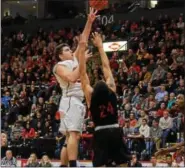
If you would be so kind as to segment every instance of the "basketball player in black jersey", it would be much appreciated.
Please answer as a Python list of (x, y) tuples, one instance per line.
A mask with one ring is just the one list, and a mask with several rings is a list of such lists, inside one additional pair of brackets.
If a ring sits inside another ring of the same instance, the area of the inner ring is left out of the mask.
[(82, 86), (86, 99), (86, 101), (91, 113), (92, 119), (95, 125), (94, 141), (93, 150), (94, 151), (93, 166), (97, 167), (102, 166), (112, 166), (112, 163), (119, 165), (126, 163), (131, 157), (126, 154), (126, 148), (124, 144), (122, 139), (123, 135), (121, 130), (118, 124), (117, 102), (116, 91), (116, 87), (112, 73), (109, 65), (109, 61), (106, 54), (103, 49), (103, 45), (101, 37), (99, 33), (92, 33), (93, 39), (92, 39), (94, 44), (98, 49), (101, 57), (103, 73), (104, 75), (105, 81), (100, 81), (95, 84), (94, 89), (90, 85), (89, 79), (86, 72), (85, 54), (86, 43), (85, 38), (81, 35), (80, 43), (81, 47), (79, 61), (79, 65), (80, 75)]

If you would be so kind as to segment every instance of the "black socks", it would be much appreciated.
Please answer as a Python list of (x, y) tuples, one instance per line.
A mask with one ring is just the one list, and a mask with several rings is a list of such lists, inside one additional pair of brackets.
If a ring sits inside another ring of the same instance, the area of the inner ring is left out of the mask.
[(75, 160), (70, 160), (69, 162), (69, 166), (72, 167), (77, 167), (77, 161)]

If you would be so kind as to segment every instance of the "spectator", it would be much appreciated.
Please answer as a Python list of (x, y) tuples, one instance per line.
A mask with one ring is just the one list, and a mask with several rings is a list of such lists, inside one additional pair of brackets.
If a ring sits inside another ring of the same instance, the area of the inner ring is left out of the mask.
[(146, 119), (148, 123), (148, 115), (146, 115), (145, 111), (141, 110), (139, 110), (139, 114), (140, 116), (137, 123), (137, 127), (140, 127), (142, 124), (143, 119)]
[(6, 133), (8, 139), (10, 139), (10, 135), (12, 131), (11, 132), (11, 127), (9, 126), (7, 121), (6, 120), (3, 124), (2, 130)]
[(153, 120), (152, 125), (152, 127), (150, 129), (150, 136), (152, 139), (150, 146), (150, 149), (152, 149), (154, 143), (156, 147), (156, 150), (159, 150), (160, 148), (161, 139), (162, 135), (162, 130), (159, 126), (158, 124), (159, 124), (158, 120)]
[(52, 96), (53, 102), (57, 105), (58, 105), (60, 100), (60, 96), (58, 95), (57, 94), (55, 90), (52, 91)]
[(39, 137), (44, 135), (42, 131), (42, 126), (40, 121), (38, 122), (37, 123), (37, 127), (36, 125), (35, 132), (36, 130), (35, 134)]
[(158, 109), (157, 114), (157, 116), (162, 117), (164, 112), (165, 110), (166, 112), (166, 104), (163, 102), (161, 102), (160, 107), (160, 109)]
[(6, 156), (3, 158), (2, 158), (1, 162), (1, 166), (4, 167), (16, 167), (17, 165), (17, 161), (15, 157), (13, 157), (12, 152), (11, 150), (7, 150), (6, 152)]
[(139, 95), (140, 90), (137, 86), (134, 90), (134, 94), (131, 101), (132, 105), (135, 106), (139, 103), (140, 93)]
[(142, 66), (142, 70), (139, 74), (140, 78), (141, 81), (145, 81), (147, 84), (149, 82), (151, 77), (151, 73), (148, 71), (146, 66), (144, 66), (143, 68)]
[(170, 93), (170, 101), (169, 99), (167, 107), (169, 110), (173, 107), (172, 106), (176, 101), (175, 97), (175, 93)]
[(134, 113), (130, 113), (130, 126), (131, 128), (135, 128), (137, 124), (137, 119), (136, 121)]
[(129, 122), (128, 118), (125, 122), (125, 126), (123, 128), (123, 132), (125, 137), (128, 137), (126, 136), (134, 133), (134, 128), (131, 128)]
[(161, 66), (162, 65), (158, 65), (156, 69), (153, 71), (150, 81), (152, 84), (152, 85), (156, 85), (155, 86), (163, 80), (164, 80), (164, 79), (166, 72)]
[(177, 23), (177, 27), (181, 29), (184, 29), (185, 25), (183, 21), (183, 18), (181, 17), (179, 17), (179, 22)]
[(160, 165), (157, 164), (157, 160), (155, 156), (152, 156), (150, 162), (151, 160), (152, 166), (153, 167), (158, 167)]
[(94, 132), (94, 123), (92, 121), (88, 121), (87, 128), (86, 129), (88, 134), (93, 134)]
[(40, 122), (41, 122), (41, 126), (43, 123), (43, 119), (41, 113), (39, 112), (39, 108), (41, 108), (37, 106), (38, 113), (37, 111), (36, 116), (36, 117), (33, 121), (33, 128), (36, 128), (37, 127), (37, 123)]
[(150, 135), (150, 128), (147, 124), (147, 121), (144, 117), (144, 119), (142, 119), (142, 124), (139, 129), (139, 131), (140, 135), (144, 137), (144, 138), (148, 138)]
[(3, 133), (1, 133), (1, 147), (3, 147), (7, 146), (8, 139), (7, 138), (7, 134)]
[(184, 80), (182, 79), (179, 80), (179, 85), (176, 90), (176, 92), (175, 90), (176, 94), (184, 94), (185, 90), (184, 84)]
[(142, 167), (142, 165), (138, 160), (136, 155), (134, 155), (136, 154), (132, 155), (132, 160), (129, 162), (128, 167)]
[(23, 130), (22, 134), (22, 138), (25, 139), (31, 139), (35, 138), (35, 132), (34, 128), (31, 128), (30, 125), (29, 121), (26, 125), (26, 128)]
[(14, 124), (16, 120), (18, 115), (19, 115), (20, 110), (17, 98), (13, 97), (15, 98), (11, 98), (10, 103), (9, 111), (8, 116), (8, 123), (9, 125), (13, 125)]
[(131, 108), (131, 104), (130, 103), (126, 103), (124, 107), (123, 114), (123, 118), (124, 118), (128, 119), (130, 116)]
[(27, 167), (40, 167), (38, 160), (37, 162), (37, 157), (35, 153), (32, 153), (28, 159), (26, 166)]
[(4, 95), (1, 99), (1, 103), (4, 105), (5, 109), (9, 108), (9, 101), (11, 100), (10, 93), (9, 91), (6, 91)]
[(166, 141), (166, 139), (171, 130), (173, 126), (173, 122), (171, 117), (169, 117), (169, 113), (168, 111), (164, 111), (163, 116), (164, 117), (160, 118), (159, 125), (159, 127), (161, 127), (163, 131), (162, 136), (162, 144), (164, 148)]
[(150, 114), (149, 119), (149, 125), (152, 126), (153, 119), (154, 120), (155, 120), (159, 122), (160, 117), (158, 115), (157, 117), (157, 112), (156, 111), (152, 111)]
[(43, 155), (40, 163), (40, 167), (52, 167), (52, 165), (50, 161), (48, 156), (47, 155)]
[(17, 120), (14, 127), (13, 125), (11, 136), (12, 141), (14, 141), (18, 140), (22, 137), (21, 133), (22, 135), (23, 127), (22, 128), (21, 123), (18, 121)]
[(125, 60), (127, 65), (130, 67), (136, 60), (136, 56), (131, 48), (130, 50), (129, 48), (128, 52), (128, 56), (126, 56)]
[(161, 85), (158, 93), (156, 94), (155, 99), (159, 102), (163, 100), (164, 96), (168, 94), (167, 90), (166, 92), (165, 90), (165, 86), (163, 85)]

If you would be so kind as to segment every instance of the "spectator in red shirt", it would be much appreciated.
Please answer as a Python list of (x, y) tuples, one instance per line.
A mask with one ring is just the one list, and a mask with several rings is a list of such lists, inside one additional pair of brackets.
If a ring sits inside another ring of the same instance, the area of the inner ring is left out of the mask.
[(140, 66), (136, 64), (136, 63), (135, 61), (129, 69), (128, 73), (134, 73), (135, 72), (139, 74), (141, 70)]
[(133, 32), (138, 29), (138, 24), (134, 22), (131, 24), (130, 30), (131, 28), (131, 32)]
[(163, 117), (164, 110), (165, 112), (166, 110), (166, 105), (163, 101), (160, 105), (160, 108), (157, 112), (157, 116), (162, 117)]
[(34, 128), (31, 128), (30, 125), (29, 121), (26, 125), (26, 127), (27, 128), (23, 129), (22, 136), (24, 139), (31, 139), (35, 137), (35, 132)]
[(111, 69), (113, 69), (118, 70), (119, 66), (119, 65), (116, 59), (114, 58), (116, 57), (112, 57), (112, 59), (110, 61), (110, 65)]
[(134, 113), (130, 113), (130, 126), (131, 128), (135, 128), (137, 124), (137, 119), (136, 121)]

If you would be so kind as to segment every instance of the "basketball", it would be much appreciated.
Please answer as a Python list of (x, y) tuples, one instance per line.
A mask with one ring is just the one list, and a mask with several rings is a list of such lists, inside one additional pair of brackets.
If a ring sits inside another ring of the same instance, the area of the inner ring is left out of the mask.
[(97, 10), (101, 10), (105, 9), (108, 5), (108, 0), (89, 0), (90, 7), (91, 7)]

